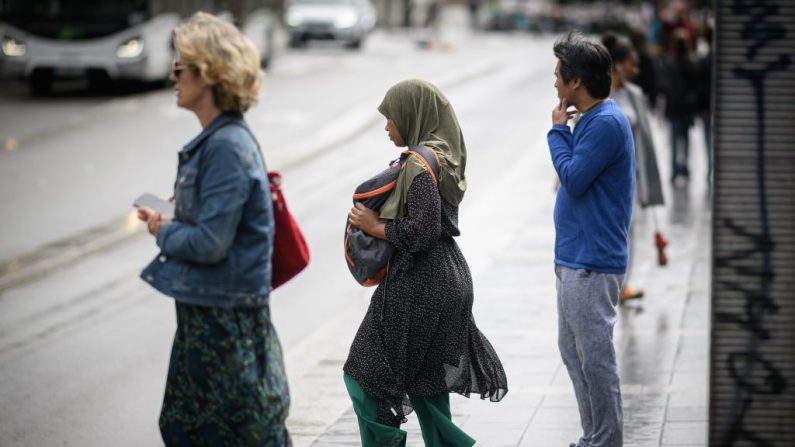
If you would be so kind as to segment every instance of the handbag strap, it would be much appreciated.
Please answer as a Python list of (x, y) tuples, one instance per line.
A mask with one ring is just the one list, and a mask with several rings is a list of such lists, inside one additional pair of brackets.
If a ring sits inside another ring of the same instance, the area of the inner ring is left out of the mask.
[(285, 207), (284, 199), (281, 195), (281, 187), (282, 179), (281, 174), (276, 171), (268, 171), (260, 145), (257, 139), (245, 122), (239, 121), (229, 123), (229, 124), (238, 126), (245, 130), (250, 135), (256, 146), (259, 157), (267, 178), (270, 189), (272, 202), (277, 207), (277, 211), (281, 212)]
[[(246, 131), (252, 139), (256, 145), (259, 157), (264, 170), (268, 174), (267, 166), (266, 166), (263, 153), (262, 152), (261, 147), (256, 137), (244, 121), (233, 121), (227, 124), (230, 125), (234, 125), (239, 127)], [(268, 176), (269, 180), (270, 182), (270, 176)]]

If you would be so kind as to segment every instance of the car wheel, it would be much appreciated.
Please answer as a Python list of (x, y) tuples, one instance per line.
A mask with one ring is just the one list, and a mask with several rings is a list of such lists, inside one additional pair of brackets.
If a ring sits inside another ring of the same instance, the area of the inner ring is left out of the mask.
[(290, 37), (289, 42), (289, 47), (292, 48), (301, 48), (305, 46), (306, 44), (306, 40), (301, 37), (303, 36), (298, 35), (294, 35)]
[(104, 92), (111, 90), (113, 86), (113, 82), (107, 74), (107, 73), (103, 71), (89, 70), (87, 75), (88, 79), (89, 87), (94, 90)]
[(30, 93), (34, 96), (44, 96), (50, 94), (52, 91), (52, 80), (50, 80), (39, 78), (31, 79), (29, 81), (29, 87)]
[(35, 96), (40, 96), (49, 94), (52, 90), (52, 86), (54, 78), (52, 72), (45, 70), (36, 70), (31, 75), (28, 80), (29, 89), (31, 94)]
[(360, 38), (347, 42), (346, 44), (346, 48), (354, 50), (360, 49), (362, 45), (362, 39)]

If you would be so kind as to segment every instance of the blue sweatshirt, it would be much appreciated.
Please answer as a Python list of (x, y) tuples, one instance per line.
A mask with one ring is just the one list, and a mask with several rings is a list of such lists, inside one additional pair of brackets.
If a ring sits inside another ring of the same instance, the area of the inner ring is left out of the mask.
[(628, 262), (628, 237), (635, 186), (635, 153), (630, 123), (624, 114), (613, 100), (607, 100), (590, 109), (582, 116), (573, 133), (568, 126), (555, 124), (547, 136), (552, 160), (561, 184), (555, 204), (554, 219), (556, 232), (555, 251), (555, 263), (572, 268), (583, 269), (605, 273), (625, 273)]

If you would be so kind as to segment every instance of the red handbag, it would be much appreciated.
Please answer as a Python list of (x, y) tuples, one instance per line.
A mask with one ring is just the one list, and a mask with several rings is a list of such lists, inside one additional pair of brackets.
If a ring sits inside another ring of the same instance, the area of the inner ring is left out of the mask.
[(273, 206), (275, 229), (272, 259), (272, 289), (275, 289), (295, 276), (307, 266), (310, 258), (309, 249), (302, 232), (293, 216), (289, 211), (281, 188), (282, 178), (279, 172), (269, 171), (268, 176)]

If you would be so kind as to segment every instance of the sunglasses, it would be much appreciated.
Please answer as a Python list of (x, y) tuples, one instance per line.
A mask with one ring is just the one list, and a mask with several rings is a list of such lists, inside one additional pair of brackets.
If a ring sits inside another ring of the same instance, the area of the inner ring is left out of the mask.
[(188, 68), (188, 66), (180, 64), (176, 61), (174, 61), (172, 65), (172, 69), (171, 72), (172, 76), (176, 79), (179, 79), (180, 76), (183, 71)]

